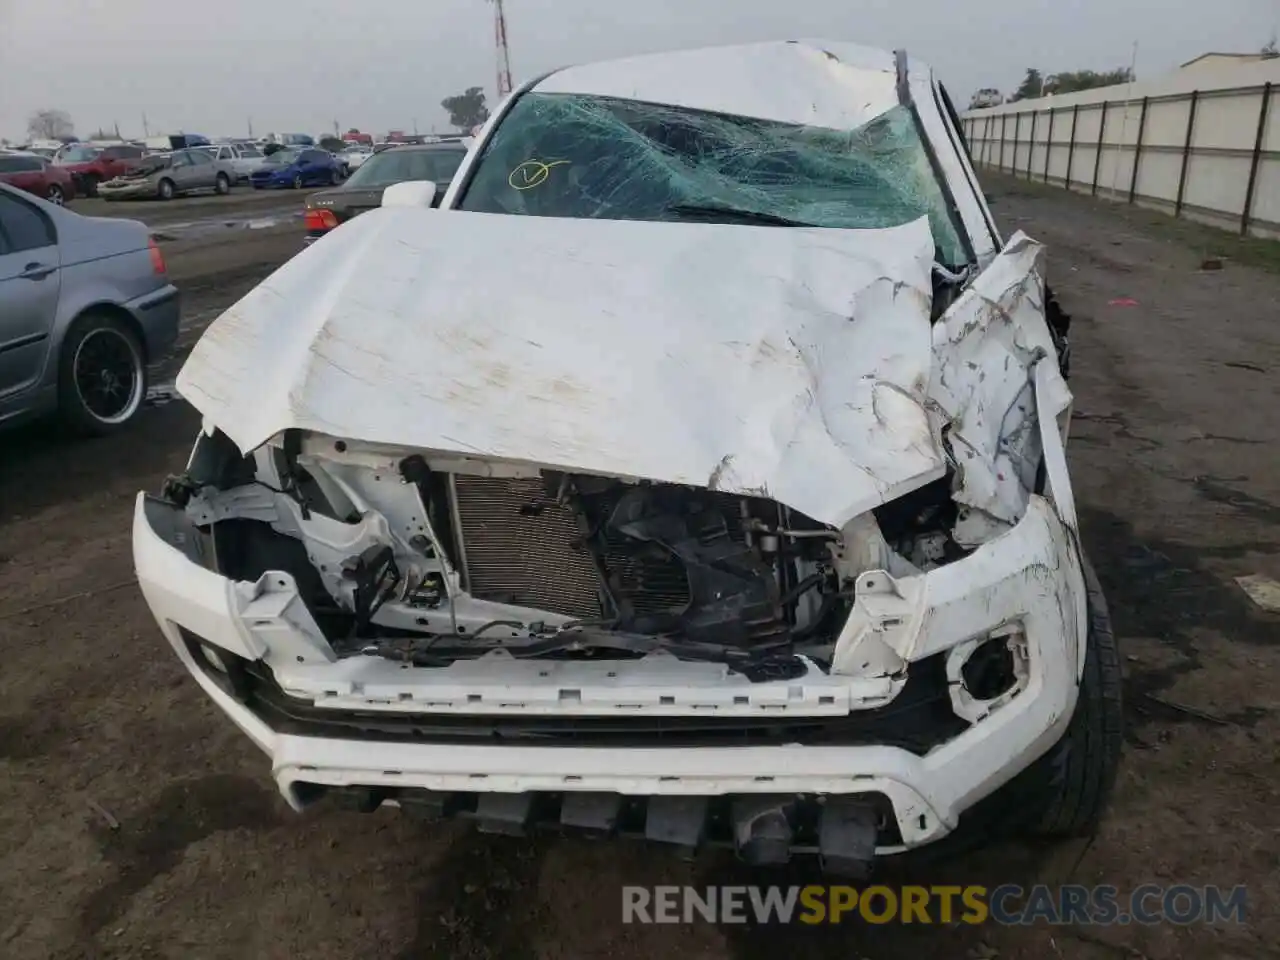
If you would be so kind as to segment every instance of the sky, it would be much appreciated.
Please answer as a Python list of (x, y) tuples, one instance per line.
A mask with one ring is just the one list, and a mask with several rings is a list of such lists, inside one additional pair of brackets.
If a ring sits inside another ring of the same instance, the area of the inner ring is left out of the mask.
[[(440, 100), (475, 84), (484, 87), (493, 103), (496, 77), (492, 4), (482, 0), (69, 0), (0, 0), (0, 137), (23, 140), (30, 113), (47, 108), (66, 110), (81, 135), (117, 124), (124, 137), (142, 136), (144, 113), (152, 135), (184, 131), (220, 136), (291, 132), (319, 133), (353, 126), (366, 131), (449, 129)], [(1127, 66), (1137, 40), (1137, 76), (1150, 79), (1205, 51), (1256, 52), (1280, 25), (1280, 0), (1060, 0), (751, 0), (505, 0), (512, 70), (515, 83), (563, 65), (672, 48), (799, 37), (842, 39), (890, 49), (903, 46), (933, 66), (961, 107), (977, 87), (1013, 90), (1029, 65), (1047, 72)]]

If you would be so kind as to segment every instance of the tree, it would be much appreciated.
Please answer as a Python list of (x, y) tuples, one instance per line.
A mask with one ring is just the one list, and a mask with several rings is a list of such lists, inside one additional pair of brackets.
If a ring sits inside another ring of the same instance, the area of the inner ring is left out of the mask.
[(1020, 85), (1009, 98), (1010, 102), (1041, 97), (1044, 92), (1044, 79), (1040, 71), (1035, 68), (1027, 68), (1025, 76)]
[(74, 128), (70, 116), (64, 111), (56, 109), (43, 109), (35, 112), (29, 117), (27, 126), (28, 134), (34, 139), (61, 139), (74, 136)]
[(441, 105), (449, 113), (451, 125), (460, 130), (468, 130), (488, 120), (489, 112), (485, 103), (485, 94), (481, 87), (475, 86), (467, 89), (464, 93), (448, 97), (441, 101)]
[(1280, 58), (1280, 49), (1277, 45), (1277, 38), (1274, 32), (1268, 42), (1261, 48), (1260, 53), (1263, 59), (1271, 59)]
[(1070, 71), (1053, 74), (1044, 80), (1043, 94), (1063, 94), (1132, 82), (1134, 78), (1132, 70), (1127, 67), (1099, 72), (1091, 70)]

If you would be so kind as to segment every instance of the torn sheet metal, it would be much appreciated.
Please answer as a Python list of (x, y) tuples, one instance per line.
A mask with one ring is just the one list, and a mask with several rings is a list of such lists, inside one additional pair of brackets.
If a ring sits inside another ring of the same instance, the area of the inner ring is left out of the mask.
[(932, 238), (926, 219), (882, 230), (835, 230), (501, 216), (450, 211), (380, 209), (364, 215), (293, 259), (210, 325), (176, 380), (181, 394), (247, 453), (289, 427), (376, 443), (770, 497), (835, 526), (944, 474), (944, 463), (922, 399), (929, 377)]
[[(937, 408), (957, 473), (953, 493), (956, 502), (980, 512), (964, 519), (973, 533), (970, 543), (983, 542), (999, 526), (1014, 524), (1025, 512), (1041, 456), (1040, 417), (1054, 418), (1068, 406), (1072, 397), (1054, 361), (1043, 365), (1039, 390), (1032, 373), (1041, 358), (1056, 358), (1052, 337), (1045, 320), (1043, 282), (1038, 267), (1042, 246), (1019, 232), (990, 265), (978, 275), (933, 329), (933, 365), (928, 397)], [(1037, 411), (1037, 395), (1049, 409)], [(964, 543), (963, 528), (957, 528), (957, 539)]]
[(843, 42), (795, 40), (673, 51), (565, 68), (550, 75), (534, 87), (540, 93), (580, 93), (688, 107), (706, 111), (839, 129), (856, 128), (898, 104), (895, 64), (890, 52)]

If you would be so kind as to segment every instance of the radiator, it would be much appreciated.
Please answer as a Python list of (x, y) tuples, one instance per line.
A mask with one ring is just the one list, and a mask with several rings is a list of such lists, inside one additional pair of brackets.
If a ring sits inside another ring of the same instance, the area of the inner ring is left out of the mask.
[(575, 617), (594, 618), (602, 617), (601, 578), (588, 547), (580, 542), (583, 532), (573, 511), (548, 497), (542, 479), (455, 476), (454, 495), (468, 591), (477, 598), (527, 606)]
[(559, 504), (547, 495), (543, 479), (491, 478), (457, 475), (453, 479), (454, 504), (463, 571), (468, 591), (477, 598), (526, 606), (574, 617), (597, 618), (613, 614), (610, 593), (634, 613), (683, 612), (689, 601), (688, 582), (681, 563), (654, 545), (643, 558), (621, 547), (622, 535), (614, 534), (606, 538), (598, 563), (584, 539), (589, 532), (572, 507)]

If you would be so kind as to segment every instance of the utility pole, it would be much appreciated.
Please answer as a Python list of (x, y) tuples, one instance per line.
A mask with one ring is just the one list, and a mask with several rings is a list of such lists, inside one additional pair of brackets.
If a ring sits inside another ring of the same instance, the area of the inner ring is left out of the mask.
[[(1116, 160), (1113, 169), (1112, 188), (1113, 200), (1117, 187), (1120, 165), (1120, 157), (1126, 141), (1130, 104), (1132, 100), (1132, 88), (1136, 78), (1136, 63), (1138, 51), (1138, 41), (1134, 40), (1132, 49), (1129, 81), (1126, 88), (1125, 106), (1121, 124), (1119, 144), (1117, 148)], [(1137, 152), (1135, 148), (1135, 166), (1137, 162)]]
[(252, 121), (252, 117), (247, 117), (247, 124), (248, 138), (252, 140), (254, 138)]
[(144, 133), (144, 138), (150, 136), (149, 129), (148, 121), (145, 112), (143, 112), (142, 117), (142, 122)]
[(492, 0), (495, 6), (495, 38), (497, 61), (497, 96), (499, 100), (510, 94), (513, 86), (511, 73), (507, 32), (503, 0)]

